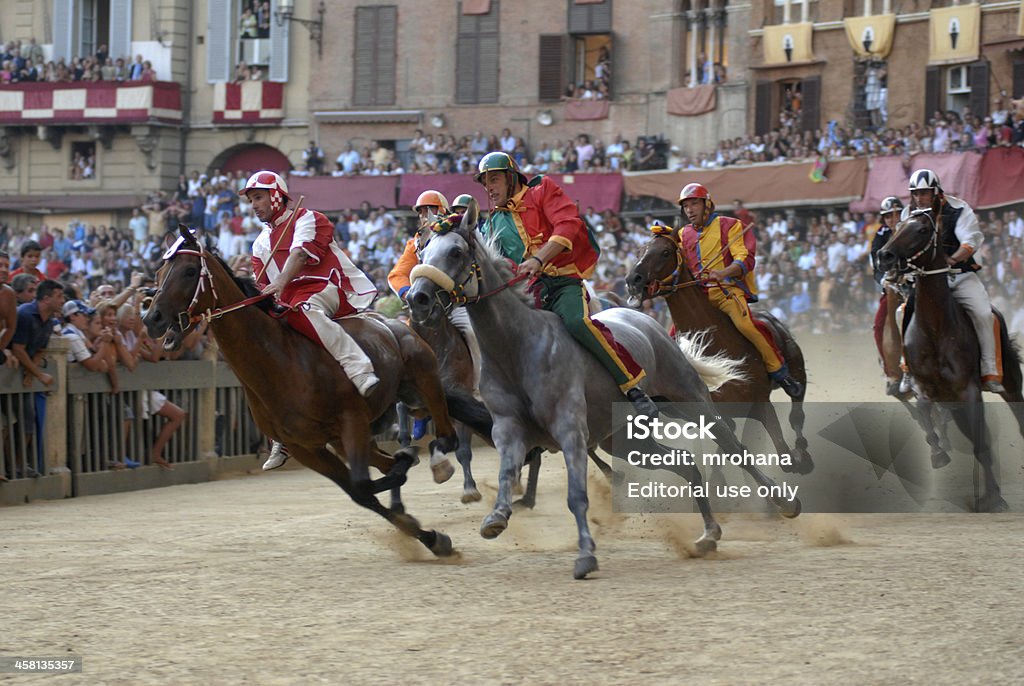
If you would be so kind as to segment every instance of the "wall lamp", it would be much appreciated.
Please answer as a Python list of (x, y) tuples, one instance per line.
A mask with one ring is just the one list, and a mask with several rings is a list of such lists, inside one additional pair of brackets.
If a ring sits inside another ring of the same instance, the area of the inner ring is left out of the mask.
[(289, 21), (301, 24), (307, 28), (311, 38), (318, 46), (318, 56), (322, 59), (322, 41), (324, 22), (324, 16), (326, 11), (325, 2), (321, 0), (318, 7), (318, 19), (314, 20), (308, 19), (302, 19), (294, 16), (294, 0), (278, 0), (275, 15), (278, 26), (282, 27)]

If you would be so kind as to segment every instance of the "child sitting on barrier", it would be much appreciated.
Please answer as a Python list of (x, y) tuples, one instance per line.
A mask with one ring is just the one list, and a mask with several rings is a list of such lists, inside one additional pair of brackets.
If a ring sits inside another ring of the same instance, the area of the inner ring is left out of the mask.
[[(156, 343), (146, 335), (137, 311), (134, 305), (128, 303), (121, 306), (115, 315), (111, 307), (107, 315), (113, 324), (116, 317), (115, 330), (126, 353), (120, 356), (121, 362), (131, 371), (135, 370), (140, 360), (156, 363), (160, 361), (162, 351)], [(156, 390), (141, 392), (141, 415), (144, 420), (156, 414), (167, 419), (150, 450), (149, 462), (169, 470), (173, 467), (164, 457), (163, 452), (172, 435), (186, 420), (187, 414), (183, 409), (167, 399), (165, 395)], [(126, 434), (130, 425), (126, 420)]]

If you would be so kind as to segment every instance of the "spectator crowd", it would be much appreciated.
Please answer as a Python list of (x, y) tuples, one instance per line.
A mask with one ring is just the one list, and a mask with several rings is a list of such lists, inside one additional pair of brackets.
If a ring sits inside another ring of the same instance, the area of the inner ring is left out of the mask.
[(67, 61), (62, 56), (56, 60), (45, 60), (42, 48), (34, 38), (18, 43), (10, 41), (3, 46), (0, 60), (0, 85), (23, 82), (42, 82), (59, 83), (82, 82), (123, 82), (128, 81), (151, 82), (157, 80), (157, 75), (151, 63), (140, 54), (133, 61), (130, 55), (111, 56), (106, 45), (100, 45), (94, 55), (76, 56)]

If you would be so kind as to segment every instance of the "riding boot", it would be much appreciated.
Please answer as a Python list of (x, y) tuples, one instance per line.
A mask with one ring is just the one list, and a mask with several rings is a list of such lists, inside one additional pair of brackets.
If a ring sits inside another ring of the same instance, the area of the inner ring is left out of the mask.
[(1000, 394), (1006, 393), (1006, 389), (998, 380), (992, 379), (983, 380), (981, 388), (982, 391)]
[(626, 397), (632, 404), (637, 413), (651, 418), (655, 418), (660, 414), (657, 406), (654, 402), (639, 386), (635, 386), (626, 393)]
[(272, 441), (272, 448), (269, 456), (261, 468), (265, 471), (272, 470), (283, 466), (289, 458), (287, 450), (283, 444), (277, 441)]

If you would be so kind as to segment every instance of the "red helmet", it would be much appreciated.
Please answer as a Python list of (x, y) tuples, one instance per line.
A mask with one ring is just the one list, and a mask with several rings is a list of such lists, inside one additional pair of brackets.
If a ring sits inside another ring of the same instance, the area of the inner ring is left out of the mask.
[(247, 194), (250, 190), (257, 189), (265, 189), (271, 191), (272, 196), (275, 190), (286, 199), (290, 198), (288, 188), (284, 179), (278, 173), (266, 170), (259, 171), (250, 176), (240, 194)]
[(679, 195), (678, 204), (681, 206), (686, 199), (697, 198), (705, 200), (708, 211), (713, 211), (715, 206), (708, 189), (700, 183), (690, 183), (683, 187)]
[(247, 195), (252, 190), (260, 189), (267, 190), (270, 196), (272, 214), (271, 221), (276, 221), (283, 213), (290, 198), (286, 182), (280, 175), (272, 171), (265, 170), (257, 172), (250, 176), (240, 194)]
[(418, 212), (420, 208), (425, 206), (430, 207), (435, 207), (439, 208), (438, 214), (449, 211), (449, 203), (443, 194), (435, 190), (426, 190), (419, 195), (413, 207), (414, 210)]

